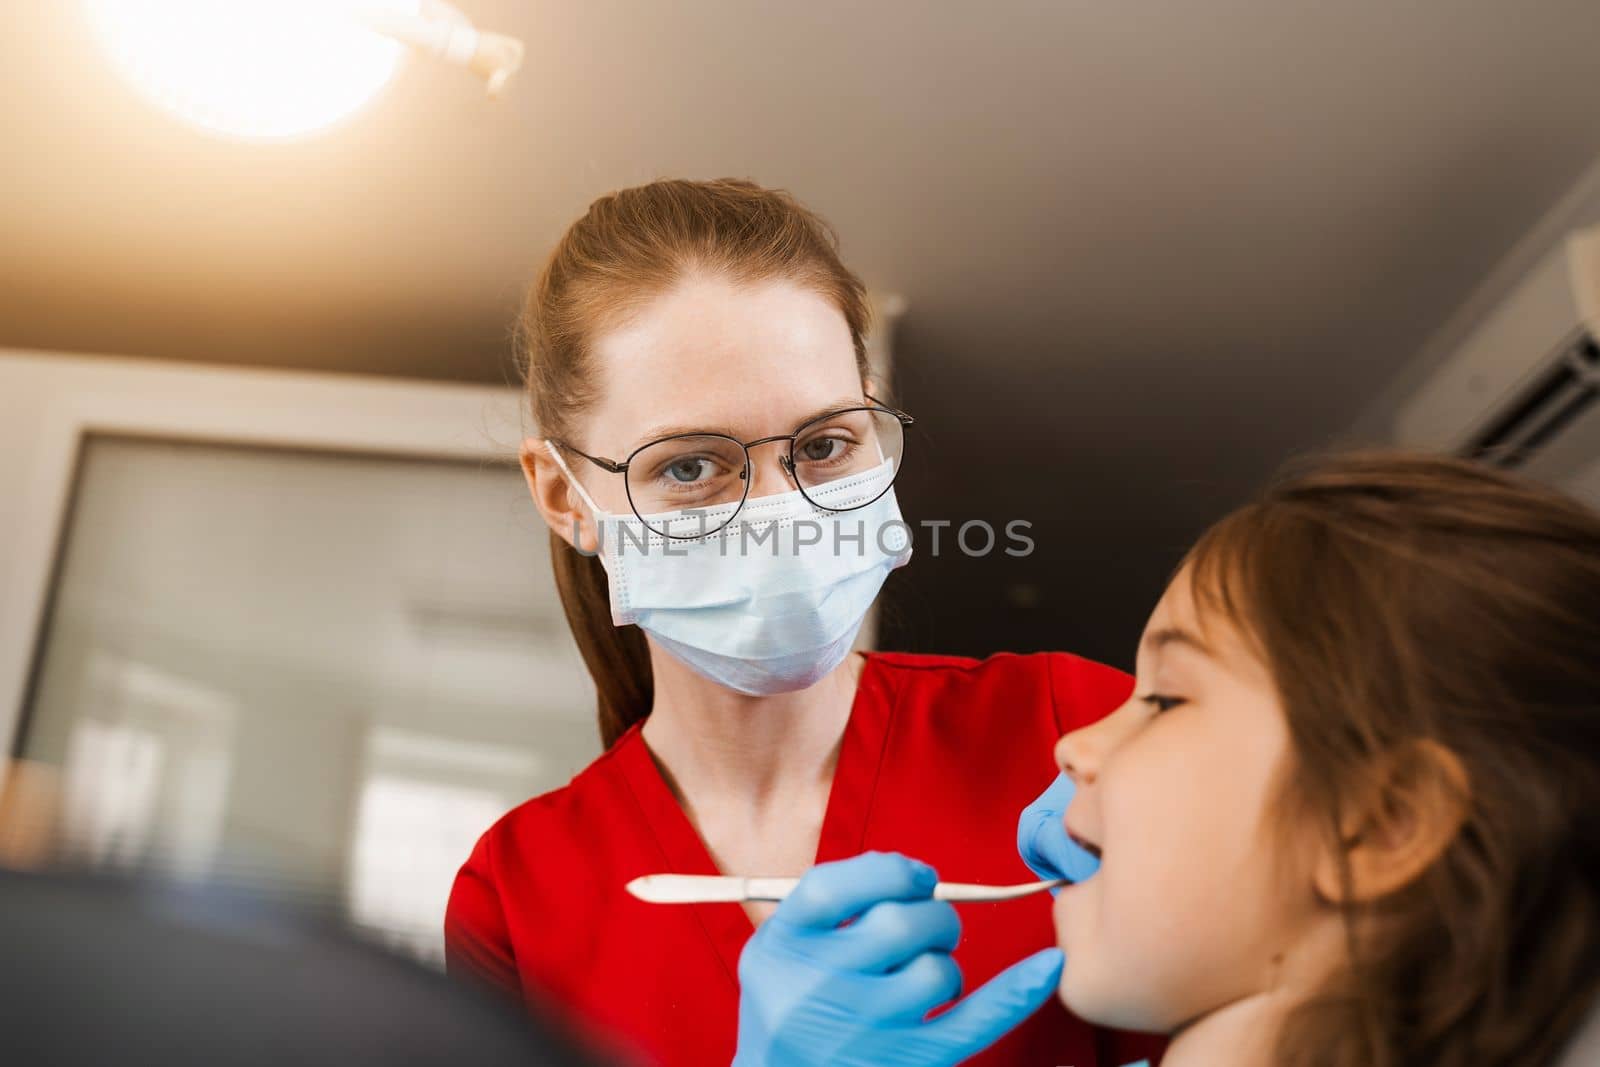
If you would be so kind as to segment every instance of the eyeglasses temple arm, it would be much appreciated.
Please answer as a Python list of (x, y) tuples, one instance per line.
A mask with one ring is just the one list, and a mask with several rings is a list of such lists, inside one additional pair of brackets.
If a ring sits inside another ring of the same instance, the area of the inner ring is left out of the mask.
[(866, 400), (893, 415), (905, 426), (914, 425), (914, 418), (906, 413), (883, 402), (870, 394), (862, 393)]
[(621, 463), (602, 457), (597, 457), (586, 453), (568, 444), (561, 442), (551, 442), (558, 447), (566, 449), (611, 473), (625, 473), (629, 465), (625, 462)]

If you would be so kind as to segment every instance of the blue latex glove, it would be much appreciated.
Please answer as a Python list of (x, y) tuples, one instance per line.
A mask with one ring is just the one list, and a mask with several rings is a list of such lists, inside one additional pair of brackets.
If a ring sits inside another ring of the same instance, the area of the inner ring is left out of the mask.
[(850, 859), (814, 867), (745, 945), (739, 964), (741, 995), (735, 1067), (949, 1067), (983, 1050), (1036, 1011), (1055, 992), (1064, 961), (1058, 948), (1046, 949), (1012, 966), (946, 1012), (924, 1022), (927, 1012), (961, 995), (962, 976), (950, 953), (960, 937), (960, 922), (951, 904), (930, 899), (937, 877), (931, 867), (896, 854), (868, 853)]
[(1067, 775), (1061, 774), (1040, 796), (1023, 809), (1018, 821), (1017, 840), (1019, 853), (1027, 866), (1044, 879), (1066, 878), (1076, 883), (1085, 880), (1099, 869), (1099, 860), (1075, 843), (1067, 834), (1062, 817), (1075, 792), (1075, 785)]

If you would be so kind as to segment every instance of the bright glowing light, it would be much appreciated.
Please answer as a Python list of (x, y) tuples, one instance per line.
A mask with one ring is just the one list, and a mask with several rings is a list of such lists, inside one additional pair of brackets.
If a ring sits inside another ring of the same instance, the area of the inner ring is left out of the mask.
[(326, 127), (351, 114), (377, 94), (393, 77), (406, 51), (405, 46), (361, 25), (340, 0), (84, 0), (90, 19), (119, 69), (145, 94), (188, 121), (212, 131), (245, 138), (266, 140), (289, 138)]

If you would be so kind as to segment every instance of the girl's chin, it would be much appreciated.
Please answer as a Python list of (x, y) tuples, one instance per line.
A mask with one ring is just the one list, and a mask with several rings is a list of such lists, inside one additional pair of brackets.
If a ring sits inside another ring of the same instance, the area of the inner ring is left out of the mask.
[(1066, 953), (1069, 949), (1070, 914), (1074, 904), (1074, 899), (1081, 894), (1083, 887), (1079, 885), (1068, 885), (1055, 895), (1052, 905), (1052, 918), (1058, 946)]

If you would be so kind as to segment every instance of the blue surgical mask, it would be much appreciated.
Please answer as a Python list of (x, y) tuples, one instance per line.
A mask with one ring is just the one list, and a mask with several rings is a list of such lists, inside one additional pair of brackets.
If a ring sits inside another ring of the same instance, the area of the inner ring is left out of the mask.
[[(600, 536), (599, 557), (608, 574), (612, 620), (617, 625), (636, 624), (676, 658), (706, 678), (745, 694), (764, 695), (807, 688), (836, 668), (847, 655), (888, 572), (909, 562), (912, 540), (889, 484), (893, 478), (893, 462), (810, 491), (815, 500), (832, 508), (850, 508), (855, 501), (872, 501), (854, 510), (832, 511), (817, 507), (798, 490), (747, 500), (731, 523), (714, 533), (696, 539), (669, 539), (653, 532), (635, 516), (603, 512), (573, 477), (554, 446), (546, 446), (594, 516)], [(689, 531), (713, 525), (736, 505), (650, 516), (654, 528)]]

